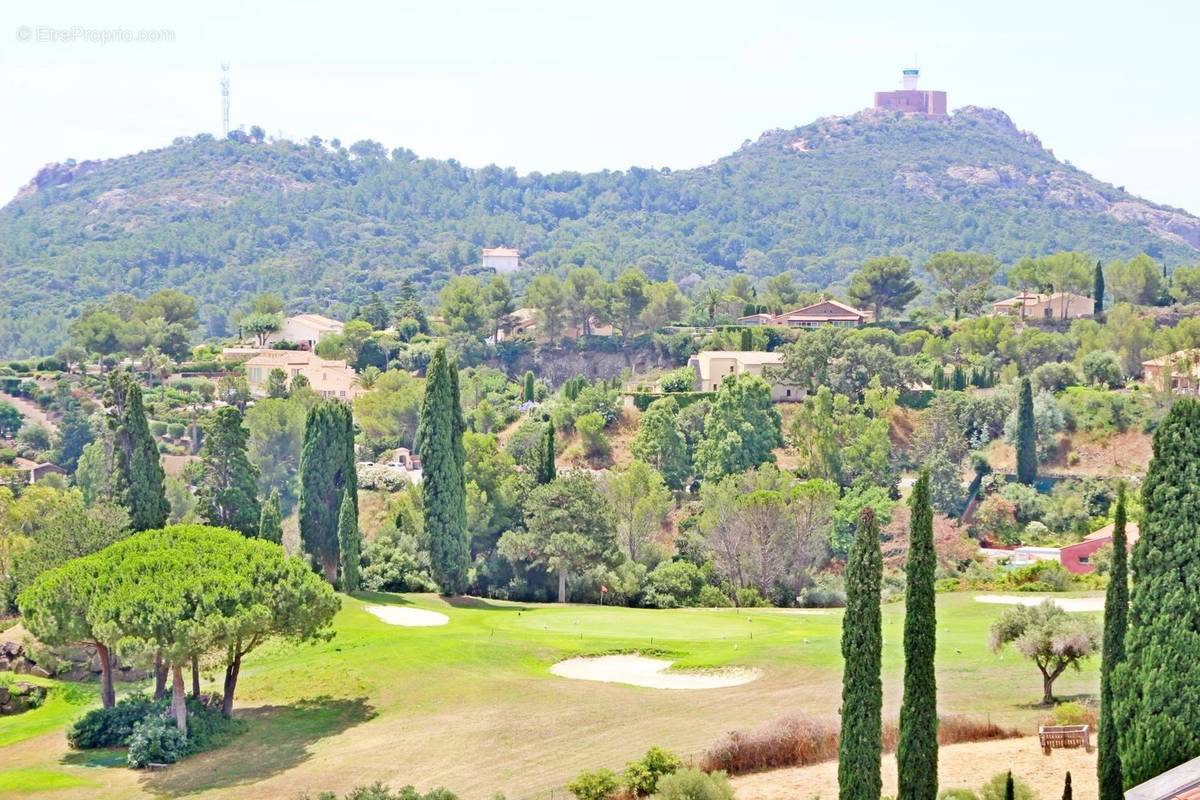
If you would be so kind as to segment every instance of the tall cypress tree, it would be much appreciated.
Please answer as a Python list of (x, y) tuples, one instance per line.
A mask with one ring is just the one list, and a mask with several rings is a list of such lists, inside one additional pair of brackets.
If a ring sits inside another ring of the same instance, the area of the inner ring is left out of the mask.
[(1119, 733), (1114, 713), (1116, 700), (1113, 682), (1113, 673), (1124, 657), (1124, 644), (1127, 626), (1129, 595), (1127, 565), (1126, 511), (1125, 488), (1123, 484), (1119, 487), (1114, 519), (1112, 563), (1105, 600), (1103, 646), (1101, 670), (1099, 741), (1097, 768), (1099, 800), (1123, 800), (1123, 782), (1119, 746)]
[(348, 405), (334, 400), (325, 400), (314, 405), (307, 415), (301, 460), (300, 533), (303, 546), (319, 566), (327, 581), (335, 584), (339, 568), (338, 522), (343, 496), (348, 497), (357, 509), (357, 479), (355, 470), (352, 415)]
[(540, 485), (553, 481), (556, 476), (556, 449), (554, 425), (548, 414), (543, 414), (543, 437), (538, 450), (537, 468), (535, 472), (536, 483)]
[(1019, 386), (1016, 438), (1016, 462), (1017, 478), (1020, 483), (1031, 485), (1036, 480), (1038, 465), (1036, 443), (1036, 426), (1034, 414), (1031, 383), (1029, 377), (1023, 377)]
[(165, 493), (165, 477), (157, 447), (148, 427), (140, 386), (134, 378), (123, 370), (110, 374), (106, 400), (110, 408), (110, 424), (114, 437), (116, 498), (128, 509), (131, 529), (137, 531), (161, 528), (166, 524), (170, 509)]
[(358, 590), (360, 581), (360, 569), (361, 543), (356, 508), (350, 496), (346, 494), (343, 498), (339, 514), (338, 535), (343, 590), (348, 594)]
[(523, 387), (523, 402), (533, 402), (535, 397), (535, 376), (531, 369), (524, 374)]
[(1015, 783), (1011, 771), (1009, 771), (1006, 776), (1005, 787), (1005, 800), (1015, 800)]
[(236, 530), (249, 537), (257, 536), (260, 524), (261, 510), (257, 495), (258, 468), (251, 464), (247, 456), (248, 432), (242, 423), (242, 415), (235, 407), (227, 406), (215, 410), (203, 423), (205, 436), (200, 455), (201, 474), (197, 491), (197, 512), (204, 521), (212, 525)]
[(1065, 778), (1064, 788), (1062, 796), (1062, 800), (1073, 800), (1072, 780), (1070, 771), (1067, 771)]
[(1099, 318), (1102, 316), (1104, 307), (1105, 281), (1101, 261), (1097, 260), (1094, 271), (1093, 288), (1093, 313), (1094, 317)]
[(1178, 399), (1154, 435), (1152, 457), (1142, 489), (1141, 535), (1132, 556), (1133, 581), (1123, 662), (1116, 666), (1113, 678), (1121, 770), (1125, 786), (1135, 786), (1200, 754), (1200, 549), (1197, 545), (1197, 529), (1200, 524), (1200, 400)]
[(872, 507), (866, 506), (860, 512), (857, 529), (846, 563), (846, 603), (841, 644), (844, 663), (838, 772), (839, 800), (879, 800), (881, 795), (882, 713), (881, 658), (881, 593), (882, 563), (878, 525)]
[(448, 361), (444, 347), (439, 347), (430, 362), (426, 376), (426, 385), (417, 434), (417, 440), (422, 462), (422, 491), (425, 531), (429, 538), (431, 566), (434, 579), (443, 595), (460, 593), (466, 586), (469, 557), (464, 473), (465, 453), (462, 440), (464, 427), (458, 391), (457, 369)]
[(932, 528), (932, 513), (928, 472), (923, 470), (915, 485), (910, 502), (912, 510), (909, 550), (906, 571), (906, 589), (904, 631), (905, 662), (903, 700), (900, 714), (897, 756), (899, 779), (898, 800), (936, 800), (938, 759), (936, 678), (934, 664), (936, 645), (936, 620), (934, 587), (936, 560)]
[(282, 542), (282, 527), (280, 503), (278, 492), (273, 490), (265, 503), (262, 502), (258, 532), (258, 538), (278, 544)]

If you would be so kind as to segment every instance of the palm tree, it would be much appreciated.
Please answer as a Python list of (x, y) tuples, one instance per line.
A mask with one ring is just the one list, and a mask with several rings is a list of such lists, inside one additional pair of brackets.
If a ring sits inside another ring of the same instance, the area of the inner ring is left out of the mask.
[(357, 385), (368, 390), (374, 387), (379, 377), (382, 373), (380, 369), (373, 365), (365, 367), (355, 378), (353, 382)]

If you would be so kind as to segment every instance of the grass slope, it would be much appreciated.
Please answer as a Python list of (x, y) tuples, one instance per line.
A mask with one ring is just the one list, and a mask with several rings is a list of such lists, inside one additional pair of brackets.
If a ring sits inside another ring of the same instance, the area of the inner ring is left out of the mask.
[[(203, 754), (168, 770), (149, 774), (102, 766), (114, 758), (68, 753), (58, 719), (53, 726), (0, 750), (0, 777), (10, 770), (37, 770), (90, 781), (88, 788), (56, 790), (54, 797), (123, 798), (129, 797), (292, 798), (301, 791), (339, 790), (376, 780), (425, 788), (443, 784), (471, 800), (502, 791), (510, 798), (549, 795), (582, 768), (618, 767), (653, 744), (696, 755), (721, 733), (791, 712), (834, 714), (839, 702), (841, 612), (799, 613), (775, 610), (660, 610), (516, 604), (366, 593), (347, 601), (336, 621), (338, 635), (328, 644), (300, 647), (273, 645), (256, 652), (245, 667), (237, 701), (251, 729), (225, 750)], [(980, 604), (963, 594), (939, 596), (939, 687), (943, 710), (989, 714), (996, 720), (1030, 729), (1042, 711), (1029, 705), (1040, 697), (1037, 669), (1010, 652), (998, 657), (986, 649), (987, 628), (1003, 607)], [(549, 675), (549, 666), (567, 656), (633, 650), (669, 654), (683, 669), (751, 665), (762, 671), (761, 679), (735, 688), (703, 691), (666, 691), (566, 680)], [(903, 607), (897, 603), (884, 608), (885, 705), (894, 714), (899, 704)], [(447, 613), (451, 624), (434, 629), (387, 626), (362, 608), (369, 603), (402, 603)], [(1098, 672), (1093, 665), (1060, 678), (1060, 695), (1095, 693)], [(0, 798), (23, 796), (0, 788)]]

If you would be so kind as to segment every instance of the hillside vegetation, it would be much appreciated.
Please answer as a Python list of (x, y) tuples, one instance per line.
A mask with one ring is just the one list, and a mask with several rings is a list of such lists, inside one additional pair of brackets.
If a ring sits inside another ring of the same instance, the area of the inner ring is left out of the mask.
[(1074, 248), (1108, 260), (1144, 252), (1173, 264), (1195, 260), (1200, 247), (1200, 220), (1177, 210), (1150, 204), (1059, 161), (1000, 111), (965, 108), (946, 121), (867, 112), (766, 134), (713, 164), (695, 169), (521, 175), (492, 165), (477, 170), (364, 141), (345, 148), (338, 141), (266, 142), (257, 136), (218, 141), (207, 135), (177, 139), (170, 147), (109, 161), (49, 165), (0, 214), (0, 357), (52, 352), (84, 303), (119, 291), (143, 295), (162, 288), (179, 288), (197, 297), (208, 334), (226, 333), (230, 309), (259, 290), (278, 291), (292, 308), (340, 312), (409, 276), (431, 294), (454, 275), (476, 269), (481, 246), (515, 245), (535, 269), (589, 264), (608, 274), (635, 265), (653, 279), (675, 278), (685, 288), (699, 278), (736, 271), (759, 277), (787, 271), (815, 289), (841, 280), (866, 258), (890, 252), (918, 260), (941, 249), (977, 250), (1007, 261)]

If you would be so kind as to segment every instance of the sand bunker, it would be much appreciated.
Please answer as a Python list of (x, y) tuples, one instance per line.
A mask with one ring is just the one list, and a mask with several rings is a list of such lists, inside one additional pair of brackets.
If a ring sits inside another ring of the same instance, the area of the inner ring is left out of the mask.
[(368, 606), (364, 609), (387, 624), (409, 627), (427, 627), (444, 625), (449, 622), (448, 616), (438, 612), (408, 607), (392, 606)]
[(989, 595), (976, 595), (975, 600), (983, 603), (1036, 606), (1048, 599), (1066, 611), (1071, 612), (1095, 612), (1104, 610), (1104, 597), (1068, 598), (1050, 598), (1043, 596)]
[(732, 687), (750, 682), (758, 677), (757, 671), (746, 669), (731, 669), (701, 672), (666, 672), (674, 662), (668, 660), (648, 658), (637, 655), (610, 655), (597, 657), (576, 657), (559, 662), (551, 667), (551, 672), (558, 676), (572, 679), (619, 683), (648, 688), (669, 689), (702, 689)]

